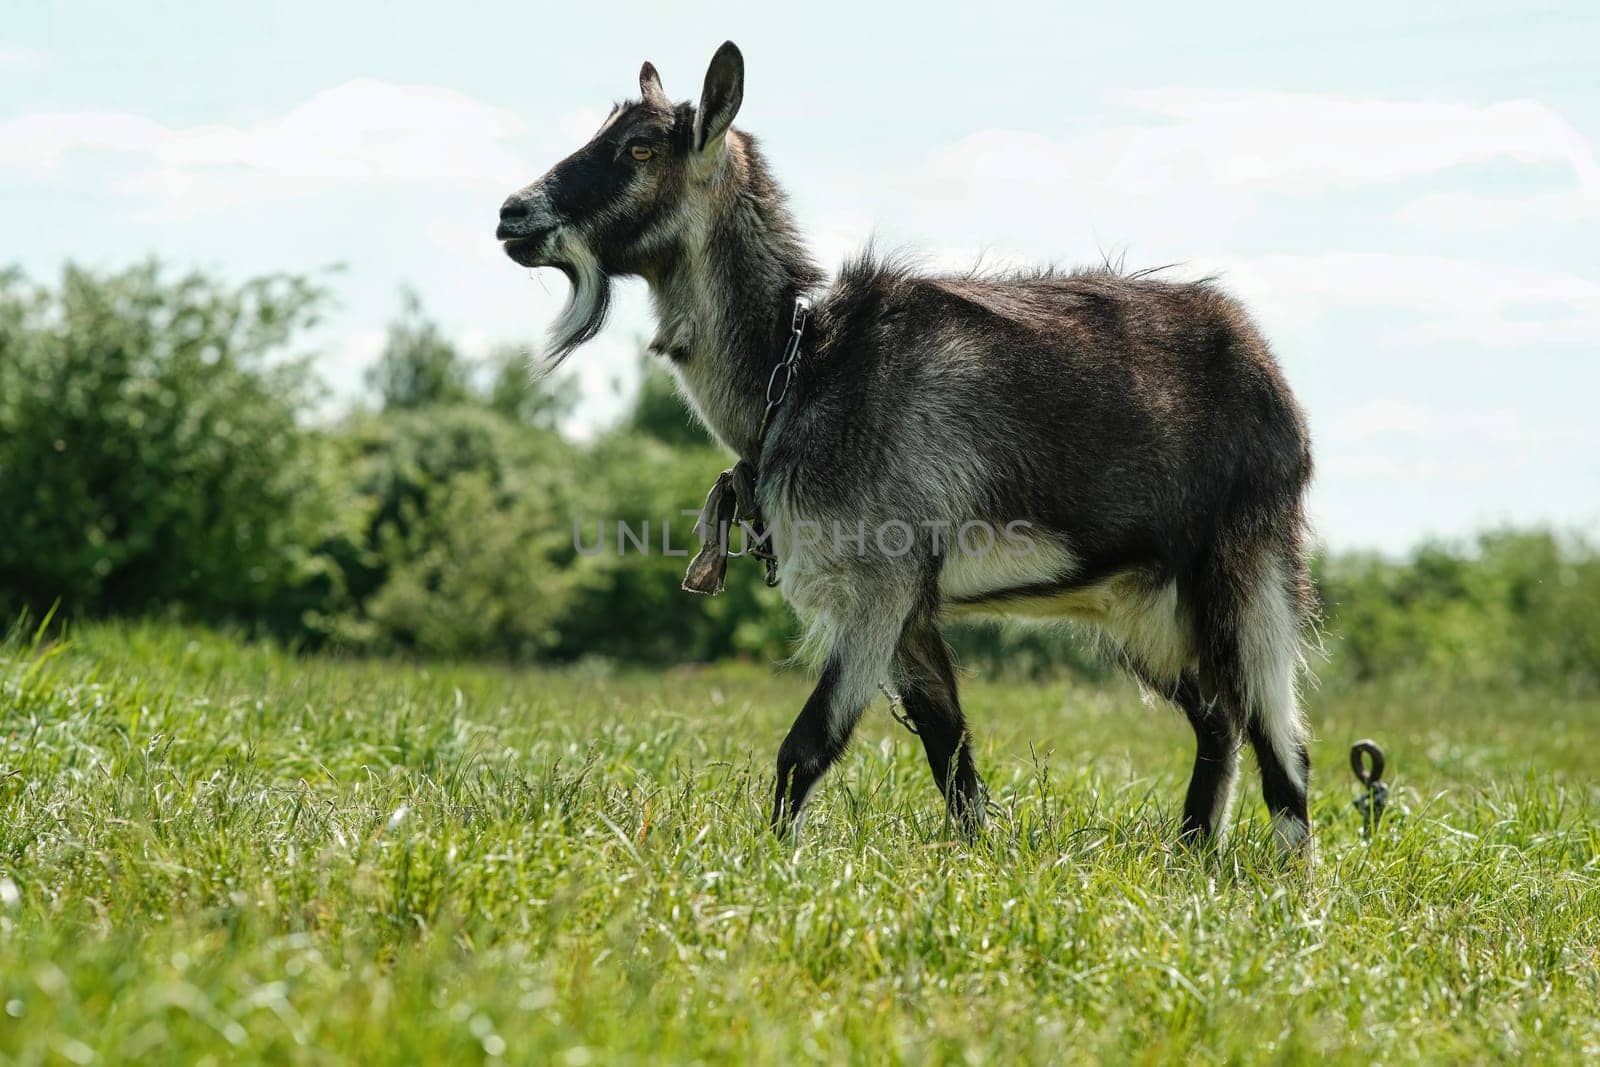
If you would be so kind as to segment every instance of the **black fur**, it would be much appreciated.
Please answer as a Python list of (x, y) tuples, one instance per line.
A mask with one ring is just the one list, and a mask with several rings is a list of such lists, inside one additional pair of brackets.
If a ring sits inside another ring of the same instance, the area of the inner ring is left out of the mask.
[(895, 656), (895, 674), (905, 712), (922, 741), (930, 771), (945, 796), (950, 812), (965, 827), (971, 828), (982, 820), (985, 793), (972, 759), (971, 738), (959, 704), (954, 666), (933, 614), (919, 614), (907, 624)]
[(817, 687), (807, 701), (778, 753), (775, 792), (771, 821), (774, 829), (787, 830), (798, 816), (800, 808), (818, 781), (846, 750), (854, 720), (861, 714), (859, 707), (843, 730), (835, 730), (829, 724), (840, 667), (836, 661), (824, 665)]
[[(1196, 763), (1183, 814), (1186, 835), (1217, 831), (1241, 737), (1251, 738), (1280, 840), (1291, 848), (1306, 837), (1305, 747), (1292, 678), (1299, 664), (1298, 629), (1312, 617), (1303, 500), (1313, 466), (1306, 422), (1265, 342), (1241, 306), (1208, 282), (1181, 283), (1111, 269), (944, 275), (867, 254), (846, 265), (826, 290), (753, 136), (730, 127), (743, 98), (743, 58), (727, 43), (711, 62), (699, 106), (667, 106), (653, 67), (641, 69), (641, 91), (591, 143), (508, 201), (500, 235), (518, 263), (565, 267), (590, 256), (606, 274), (639, 274), (649, 282), (661, 325), (651, 349), (669, 355), (687, 397), (717, 439), (758, 468), (760, 506), (774, 526), (831, 520), (1023, 524), (1047, 553), (1034, 568), (966, 568), (920, 526), (908, 555), (780, 546), (786, 594), (826, 646), (822, 677), (781, 748), (772, 818), (783, 827), (839, 754), (879, 682), (895, 681), (952, 813), (968, 826), (981, 822), (983, 793), (938, 621), (949, 608), (1051, 606), (1102, 625), (1126, 665), (1184, 709), (1197, 733)], [(789, 331), (791, 307), (801, 293), (817, 298), (797, 378), (761, 447), (765, 386)], [(560, 352), (599, 328), (604, 292), (574, 334), (557, 339)], [(565, 245), (537, 237), (546, 216), (555, 216)], [(652, 147), (651, 161), (637, 164), (626, 149), (635, 142)]]

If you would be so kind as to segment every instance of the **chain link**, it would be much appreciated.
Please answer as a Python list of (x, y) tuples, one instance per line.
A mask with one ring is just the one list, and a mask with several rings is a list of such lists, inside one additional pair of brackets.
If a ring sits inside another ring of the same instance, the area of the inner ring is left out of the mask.
[(766, 387), (766, 405), (758, 434), (757, 451), (758, 458), (776, 412), (798, 375), (798, 364), (802, 338), (811, 310), (811, 303), (804, 297), (796, 297), (791, 323), (791, 332), (779, 361), (773, 369)]
[[(791, 331), (779, 360), (769, 376), (765, 394), (766, 402), (757, 437), (754, 458), (742, 462), (750, 468), (752, 486), (759, 475), (758, 468), (761, 453), (776, 413), (799, 374), (798, 364), (803, 336), (813, 306), (805, 297), (797, 297), (792, 314)], [(779, 584), (777, 555), (766, 538), (765, 526), (757, 507), (745, 525), (747, 536), (754, 536), (755, 544), (748, 544), (743, 554), (764, 562), (766, 584), (772, 588)]]

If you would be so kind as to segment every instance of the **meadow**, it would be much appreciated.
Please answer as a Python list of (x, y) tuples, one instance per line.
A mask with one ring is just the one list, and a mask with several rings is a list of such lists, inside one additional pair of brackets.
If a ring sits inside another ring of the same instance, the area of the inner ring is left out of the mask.
[[(648, 671), (585, 663), (547, 670), (298, 655), (198, 630), (128, 622), (74, 627), (59, 641), (16, 631), (0, 650), (0, 1057), (12, 1062), (596, 1063), (665, 1062), (1575, 1062), (1600, 1055), (1600, 700), (1554, 689), (1428, 681), (1330, 684), (1308, 693), (1313, 728), (1315, 858), (1283, 868), (1275, 858), (1248, 756), (1231, 838), (1213, 853), (1173, 845), (1192, 749), (1187, 724), (1125, 683), (1015, 682), (971, 672), (964, 688), (995, 810), (986, 836), (967, 842), (946, 824), (917, 741), (875, 704), (848, 759), (820, 790), (798, 845), (773, 839), (765, 827), (773, 753), (807, 689), (804, 675), (758, 664)], [(1362, 838), (1346, 750), (1361, 735), (1386, 745), (1394, 794), (1375, 836)]]

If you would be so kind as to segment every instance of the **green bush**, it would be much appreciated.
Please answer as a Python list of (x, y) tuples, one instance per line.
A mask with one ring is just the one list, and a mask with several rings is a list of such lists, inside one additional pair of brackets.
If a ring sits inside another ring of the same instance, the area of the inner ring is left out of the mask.
[[(574, 403), (571, 387), (529, 382), (522, 355), (504, 346), (479, 365), (465, 359), (408, 294), (370, 381), (382, 408), (323, 428), (309, 425), (314, 379), (293, 346), (326, 301), (321, 288), (299, 277), (273, 276), (232, 285), (197, 274), (171, 278), (152, 264), (109, 275), (68, 268), (54, 288), (31, 285), (15, 272), (0, 275), (0, 610), (41, 614), (59, 599), (69, 615), (177, 613), (208, 622), (236, 621), (284, 636), (369, 650), (526, 660), (601, 657), (651, 666), (741, 656), (774, 661), (791, 653), (798, 624), (754, 563), (732, 559), (726, 592), (708, 600), (678, 588), (695, 542), (691, 515), (729, 458), (694, 422), (659, 363), (646, 360), (640, 395), (619, 425), (585, 444), (563, 438), (557, 428)], [(1331, 682), (1413, 675), (1492, 685), (1535, 684), (1600, 689), (1600, 553), (1587, 541), (1539, 531), (1500, 531), (1465, 546), (1428, 544), (1402, 560), (1356, 552), (1317, 560), (1329, 656), (1316, 667)], [(961, 623), (951, 633), (961, 661), (988, 674), (1102, 676), (1108, 666), (1063, 630)], [(648, 539), (648, 552), (619, 551), (618, 522)]]
[(545, 654), (559, 641), (558, 624), (571, 598), (573, 550), (565, 519), (572, 505), (573, 450), (554, 433), (527, 427), (479, 406), (454, 405), (395, 411), (357, 418), (340, 434), (341, 463), (350, 495), (360, 501), (361, 531), (353, 543), (334, 553), (343, 571), (346, 598), (318, 620), (323, 632), (345, 644), (375, 650), (406, 649), (434, 655), (476, 655), (528, 659)]
[(420, 296), (408, 288), (402, 294), (401, 313), (389, 325), (384, 349), (366, 375), (368, 385), (377, 395), (384, 410), (410, 410), (436, 405), (466, 402), (472, 395), (469, 366), (433, 322), (424, 317)]
[(286, 346), (314, 319), (325, 298), (317, 286), (294, 276), (265, 277), (233, 287), (197, 274), (169, 280), (153, 263), (108, 275), (68, 267), (55, 290), (29, 285), (15, 272), (0, 277), (0, 495), (7, 523), (0, 545), (0, 593), (13, 607), (42, 611), (58, 600), (72, 614), (134, 613), (174, 607), (201, 618), (245, 618), (292, 630), (306, 605), (330, 594), (333, 579), (318, 548), (343, 521), (328, 488), (321, 443), (296, 422), (310, 400), (304, 364), (286, 357)]
[[(603, 437), (576, 459), (585, 483), (584, 506), (572, 513), (585, 554), (577, 561), (577, 595), (563, 623), (558, 652), (565, 658), (594, 655), (659, 664), (716, 659), (734, 655), (774, 659), (787, 656), (798, 627), (777, 591), (764, 586), (764, 568), (752, 560), (730, 558), (725, 592), (715, 597), (696, 596), (679, 588), (689, 559), (698, 549), (693, 516), (681, 512), (700, 508), (715, 477), (731, 462), (723, 452), (705, 444), (674, 447), (648, 435), (619, 430)], [(618, 529), (619, 522), (646, 544), (642, 553)]]
[(1329, 677), (1365, 680), (1404, 674), (1433, 675), (1482, 684), (1560, 683), (1588, 687), (1600, 686), (1600, 556), (1588, 542), (1543, 531), (1501, 531), (1481, 535), (1471, 546), (1425, 545), (1400, 562), (1369, 554), (1347, 554), (1322, 561), (1319, 587), (1327, 608), (1330, 658), (1322, 672)]

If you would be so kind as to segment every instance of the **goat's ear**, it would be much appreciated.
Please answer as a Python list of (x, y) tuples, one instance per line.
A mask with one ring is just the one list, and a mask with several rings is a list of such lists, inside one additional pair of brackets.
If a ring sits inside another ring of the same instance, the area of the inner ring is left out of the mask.
[(647, 104), (664, 109), (670, 109), (670, 102), (663, 89), (659, 74), (653, 64), (647, 61), (642, 64), (639, 76), (639, 84), (642, 98)]
[(694, 147), (698, 152), (717, 147), (731, 124), (741, 105), (744, 79), (744, 62), (741, 52), (733, 42), (727, 41), (717, 51), (712, 59), (706, 75), (701, 101), (694, 120)]

